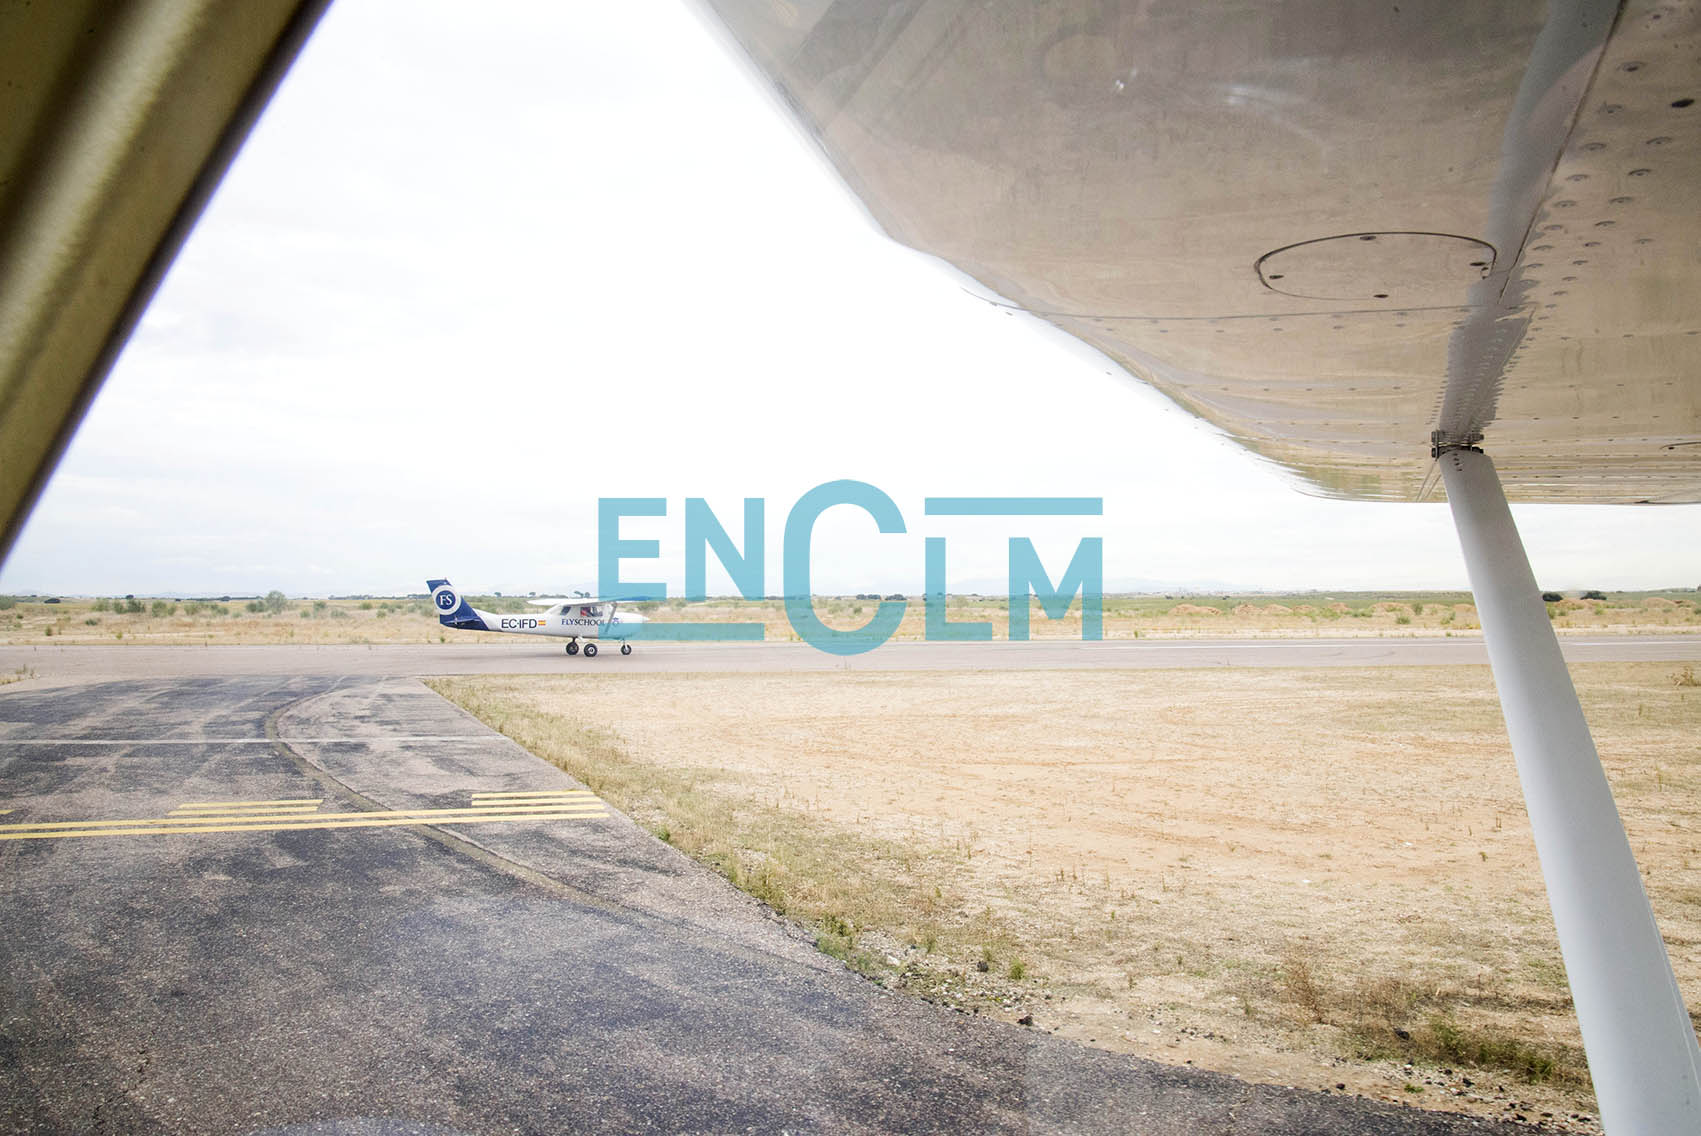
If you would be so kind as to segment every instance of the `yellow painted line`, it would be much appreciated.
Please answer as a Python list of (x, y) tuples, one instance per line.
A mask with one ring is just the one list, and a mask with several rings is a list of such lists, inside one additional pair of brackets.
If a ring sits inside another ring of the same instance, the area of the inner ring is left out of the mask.
[(557, 796), (595, 796), (587, 789), (568, 789), (566, 790), (541, 791), (491, 792), (477, 792), (470, 795), (474, 801), (482, 800), (559, 797)]
[(271, 817), (148, 818), (124, 821), (81, 822), (59, 822), (37, 825), (24, 824), (0, 826), (0, 840), (80, 835), (109, 835), (143, 831), (158, 833), (214, 831), (269, 831), (437, 823), (483, 823), (495, 820), (527, 820), (568, 819), (608, 815), (600, 801), (596, 805), (505, 810), (422, 810), (408, 813), (388, 812), (298, 815)]
[[(492, 809), (470, 808), (375, 811), (367, 813), (313, 813), (291, 812), (272, 814), (202, 814), (170, 816), (159, 818), (134, 818), (106, 820), (0, 824), (0, 834), (17, 830), (95, 828), (139, 825), (192, 825), (217, 821), (239, 823), (336, 821), (340, 819), (373, 816), (417, 817), (426, 819), (463, 816), (479, 817), (488, 814)], [(552, 813), (606, 807), (601, 800), (580, 802), (519, 804), (500, 810), (505, 813)]]
[[(132, 827), (48, 832), (0, 832), (0, 840), (49, 839), (85, 837), (141, 835), (169, 835), (232, 832), (257, 832), (295, 830), (383, 827), (417, 825), (425, 822), (418, 818), (378, 813), (363, 814), (326, 814), (312, 818), (312, 823), (300, 824), (281, 823), (267, 824), (204, 824), (187, 827), (150, 827), (143, 822)], [(592, 819), (607, 815), (606, 809), (592, 811), (558, 812), (538, 815), (534, 812), (515, 814), (487, 812), (465, 817), (442, 820), (435, 823), (462, 824), (555, 819)], [(329, 823), (333, 816), (346, 819), (341, 823)]]
[(222, 808), (203, 808), (181, 807), (171, 810), (170, 816), (231, 815), (261, 812), (283, 812), (312, 813), (320, 807), (316, 804), (294, 805), (257, 805), (233, 806)]
[(592, 796), (589, 789), (526, 789), (526, 791), (508, 792), (474, 792), (468, 795), (477, 801), (486, 801), (497, 798), (565, 798), (565, 796)]
[(172, 810), (167, 814), (172, 817), (196, 818), (215, 817), (238, 817), (250, 815), (310, 815), (320, 811), (317, 806), (297, 807), (284, 806), (278, 807), (185, 810), (179, 809)]
[(311, 799), (283, 799), (246, 801), (187, 802), (177, 807), (180, 809), (238, 808), (240, 807), (318, 805), (322, 803), (323, 798)]
[[(460, 818), (483, 819), (491, 816), (492, 810), (475, 808), (394, 811), (363, 813), (290, 813), (270, 815), (203, 815), (111, 820), (28, 823), (0, 825), (0, 840), (18, 832), (92, 830), (131, 827), (142, 825), (190, 828), (199, 824), (222, 822), (289, 827), (314, 827), (353, 823), (367, 817), (387, 817), (408, 818), (408, 823), (453, 822)], [(557, 804), (517, 805), (500, 811), (505, 815), (539, 814), (544, 815), (569, 815), (590, 810), (603, 810), (606, 806), (599, 800)]]

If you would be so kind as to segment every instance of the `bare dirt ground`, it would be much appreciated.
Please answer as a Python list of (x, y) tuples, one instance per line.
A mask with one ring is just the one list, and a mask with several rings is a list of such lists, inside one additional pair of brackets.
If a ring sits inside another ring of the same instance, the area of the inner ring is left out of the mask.
[[(1593, 1100), (1522, 801), (1487, 667), (1364, 670), (1170, 671), (509, 677), (435, 680), (432, 686), (579, 777), (656, 831), (819, 932), (820, 946), (877, 979), (974, 1012), (992, 1013), (1107, 1048), (1278, 1082), (1592, 1131)], [(1692, 1005), (1701, 1003), (1701, 691), (1685, 684), (1682, 664), (1632, 663), (1573, 667), (1682, 987)]]

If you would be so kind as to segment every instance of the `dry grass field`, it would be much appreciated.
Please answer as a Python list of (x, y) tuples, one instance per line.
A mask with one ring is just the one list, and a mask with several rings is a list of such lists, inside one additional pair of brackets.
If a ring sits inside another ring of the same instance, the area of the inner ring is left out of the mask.
[[(1099, 1046), (1276, 1082), (1592, 1130), (1592, 1096), (1515, 772), (1487, 667), (1359, 670), (583, 675), (434, 680), (434, 688), (577, 777), (656, 832), (816, 932), (820, 947), (879, 981), (965, 1010), (1021, 1021)], [(1701, 1006), (1701, 704), (1693, 669), (1667, 664), (1584, 664), (1573, 669), (1689, 1003)]]
[[(289, 599), (278, 593), (269, 598), (164, 599), (0, 597), (0, 644), (84, 643), (247, 644), (415, 643), (499, 641), (496, 633), (452, 632), (441, 627), (425, 598)], [(1364, 636), (1476, 634), (1480, 629), (1468, 593), (1321, 593), (1288, 595), (1106, 596), (1103, 629), (1105, 638), (1240, 636)], [(1549, 605), (1557, 630), (1582, 633), (1701, 632), (1701, 593), (1674, 591), (1613, 593), (1603, 600), (1571, 598)], [(657, 621), (762, 621), (767, 642), (798, 641), (780, 601), (720, 600), (691, 605), (679, 600), (634, 605)], [(1006, 600), (994, 597), (950, 596), (946, 613), (952, 622), (990, 620), (996, 638), (1007, 638)], [(817, 596), (814, 607), (828, 626), (857, 628), (872, 617), (876, 600)], [(1081, 638), (1080, 602), (1076, 601), (1065, 618), (1053, 622), (1032, 602), (1030, 624), (1033, 638)], [(924, 604), (913, 595), (895, 638), (916, 641), (924, 637)], [(536, 611), (515, 597), (467, 597), (482, 609), (501, 613)]]

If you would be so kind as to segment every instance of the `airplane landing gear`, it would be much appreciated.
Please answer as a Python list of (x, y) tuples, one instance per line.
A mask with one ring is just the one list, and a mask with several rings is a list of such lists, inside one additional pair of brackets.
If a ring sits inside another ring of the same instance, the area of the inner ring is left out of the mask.
[(570, 656), (575, 655), (579, 652), (579, 643), (575, 638), (565, 646), (565, 653)]
[(622, 655), (630, 655), (632, 652), (632, 646), (628, 643), (622, 643), (620, 650)]
[(583, 652), (586, 657), (595, 657), (598, 652), (598, 647), (593, 643), (586, 643), (583, 647)]

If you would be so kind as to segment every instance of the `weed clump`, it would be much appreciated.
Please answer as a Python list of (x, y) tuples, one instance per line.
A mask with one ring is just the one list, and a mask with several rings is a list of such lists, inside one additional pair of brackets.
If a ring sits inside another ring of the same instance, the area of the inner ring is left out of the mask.
[[(1284, 956), (1274, 976), (1277, 995), (1302, 1010), (1311, 1022), (1343, 1028), (1352, 1055), (1367, 1060), (1389, 1059), (1469, 1066), (1511, 1074), (1533, 1084), (1554, 1081), (1586, 1086), (1587, 1074), (1582, 1055), (1563, 1048), (1548, 1048), (1497, 1028), (1461, 1023), (1446, 1009), (1431, 1013), (1426, 1023), (1411, 1025), (1409, 1019), (1426, 1002), (1434, 1003), (1439, 997), (1397, 977), (1385, 976), (1360, 979), (1349, 992), (1334, 991), (1307, 954), (1292, 950)], [(1250, 1016), (1251, 997), (1241, 994)]]
[(1426, 1037), (1431, 1056), (1456, 1063), (1512, 1072), (1532, 1083), (1546, 1082), (1554, 1077), (1560, 1066), (1554, 1056), (1516, 1038), (1483, 1030), (1469, 1029), (1442, 1015), (1431, 1019)]
[(1278, 974), (1278, 980), (1286, 998), (1305, 1012), (1312, 1021), (1321, 1023), (1326, 1019), (1322, 990), (1309, 959), (1301, 953), (1289, 952), (1283, 959)]

